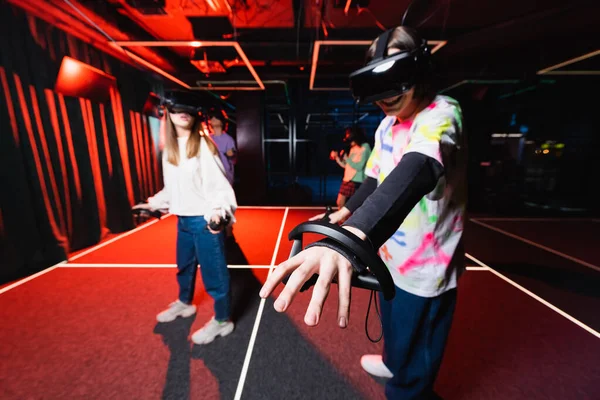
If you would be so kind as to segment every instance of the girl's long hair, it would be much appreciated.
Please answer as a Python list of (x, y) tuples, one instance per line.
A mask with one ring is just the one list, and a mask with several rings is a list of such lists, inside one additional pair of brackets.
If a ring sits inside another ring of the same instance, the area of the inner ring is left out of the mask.
[[(207, 144), (213, 155), (218, 155), (218, 150), (213, 140), (204, 132), (201, 118), (197, 117), (194, 117), (194, 121), (189, 138), (188, 139), (186, 149), (186, 154), (188, 158), (199, 156), (201, 140), (206, 140)], [(177, 132), (168, 112), (166, 114), (165, 149), (167, 153), (167, 158), (168, 162), (174, 165), (179, 165), (179, 147), (177, 139)]]

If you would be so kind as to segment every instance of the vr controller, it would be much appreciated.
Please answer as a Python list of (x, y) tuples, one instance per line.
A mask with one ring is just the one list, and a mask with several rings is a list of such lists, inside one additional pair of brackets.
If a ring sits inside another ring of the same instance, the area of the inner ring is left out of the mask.
[[(152, 210), (140, 208), (138, 209), (132, 209), (132, 214), (138, 217), (138, 218), (142, 216), (151, 217), (155, 218), (160, 219), (164, 216), (165, 212), (160, 210)], [(146, 204), (144, 203), (138, 203), (141, 204)]]
[(334, 161), (335, 159), (335, 155), (337, 154), (339, 158), (343, 159), (344, 155), (348, 155), (349, 153), (349, 149), (346, 147), (336, 150), (332, 150), (330, 153), (330, 157), (329, 155), (330, 160)]
[(208, 225), (213, 231), (218, 231), (220, 230), (229, 224), (230, 220), (231, 220), (229, 215), (224, 216), (226, 217), (221, 217), (219, 223), (217, 223), (211, 220)]
[[(382, 292), (385, 299), (390, 301), (395, 295), (395, 287), (391, 275), (386, 266), (376, 252), (369, 244), (347, 230), (329, 222), (329, 216), (332, 211), (329, 206), (324, 218), (319, 221), (313, 221), (305, 222), (297, 226), (289, 233), (288, 238), (294, 241), (290, 255), (290, 258), (303, 251), (303, 233), (313, 233), (323, 235), (325, 239), (319, 242), (323, 246), (334, 249), (344, 256), (352, 263), (353, 273), (351, 284), (354, 287)], [(305, 291), (315, 284), (318, 278), (318, 274), (314, 274), (302, 287), (300, 291)], [(287, 285), (289, 275), (282, 281)], [(337, 279), (334, 278), (333, 283), (337, 283)]]
[[(136, 209), (132, 209), (132, 214), (139, 218), (143, 216), (156, 218), (160, 220), (165, 214), (165, 212), (161, 210), (151, 210), (143, 208)], [(228, 225), (231, 219), (228, 214), (224, 217), (221, 217), (219, 222), (217, 223), (211, 220), (208, 225), (214, 231), (218, 231), (224, 227)], [(138, 204), (144, 204), (143, 202)]]

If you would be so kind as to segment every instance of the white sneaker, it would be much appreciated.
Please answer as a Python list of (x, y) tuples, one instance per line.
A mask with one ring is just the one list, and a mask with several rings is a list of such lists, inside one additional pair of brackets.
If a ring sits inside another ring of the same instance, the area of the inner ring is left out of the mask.
[(382, 355), (365, 355), (361, 357), (361, 365), (365, 371), (374, 376), (384, 378), (392, 378), (393, 376), (392, 372), (385, 365), (382, 360)]
[(169, 308), (163, 311), (157, 315), (157, 322), (170, 322), (174, 320), (180, 316), (186, 318), (192, 316), (196, 311), (196, 305), (189, 305), (177, 300), (169, 305)]
[(207, 344), (211, 342), (218, 336), (224, 337), (230, 334), (234, 329), (234, 323), (230, 321), (223, 322), (219, 322), (213, 318), (209, 322), (204, 325), (204, 327), (197, 331), (192, 335), (191, 340), (196, 344), (202, 345)]

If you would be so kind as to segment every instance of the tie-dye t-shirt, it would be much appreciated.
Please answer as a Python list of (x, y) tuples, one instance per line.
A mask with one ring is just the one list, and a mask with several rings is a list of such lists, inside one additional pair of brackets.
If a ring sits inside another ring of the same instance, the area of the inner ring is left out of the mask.
[(466, 203), (466, 152), (462, 128), (462, 113), (459, 105), (454, 99), (444, 96), (437, 96), (433, 102), (412, 120), (400, 122), (394, 117), (386, 117), (379, 126), (375, 134), (375, 145), (366, 167), (366, 175), (375, 179), (381, 184), (396, 166), (404, 154), (411, 152), (419, 152), (435, 159), (444, 166), (444, 174), (433, 191), (423, 197), (407, 216), (397, 231), (379, 250), (379, 255), (388, 267), (396, 286), (410, 293), (425, 297), (433, 297), (455, 287), (464, 264), (462, 245), (463, 220)]

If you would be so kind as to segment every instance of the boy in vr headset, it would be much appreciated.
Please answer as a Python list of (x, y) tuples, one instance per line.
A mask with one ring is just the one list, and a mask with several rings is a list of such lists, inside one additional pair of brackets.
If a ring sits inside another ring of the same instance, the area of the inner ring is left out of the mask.
[[(389, 302), (380, 297), (384, 344), (383, 355), (367, 355), (362, 357), (361, 364), (366, 371), (376, 376), (388, 378), (385, 390), (388, 399), (425, 399), (436, 398), (433, 387), (442, 359), (455, 308), (457, 281), (464, 267), (462, 240), (463, 221), (466, 205), (466, 151), (460, 106), (455, 100), (432, 92), (430, 56), (427, 44), (413, 29), (398, 27), (384, 33), (373, 42), (367, 53), (367, 65), (350, 75), (350, 83), (354, 97), (360, 102), (374, 102), (387, 114), (376, 131), (374, 148), (366, 167), (366, 178), (355, 194), (342, 209), (330, 215), (331, 223), (343, 223), (343, 227), (362, 239), (371, 242), (390, 271), (396, 287), (396, 297)], [(337, 277), (339, 293), (338, 326), (347, 327), (350, 299), (352, 268), (348, 260), (332, 249), (316, 246), (305, 250), (279, 265), (270, 276), (261, 291), (261, 296), (267, 297), (284, 276), (292, 274), (273, 307), (279, 312), (285, 311), (304, 282), (314, 274), (319, 274), (305, 317), (305, 324), (313, 326), (317, 324), (333, 278)]]

